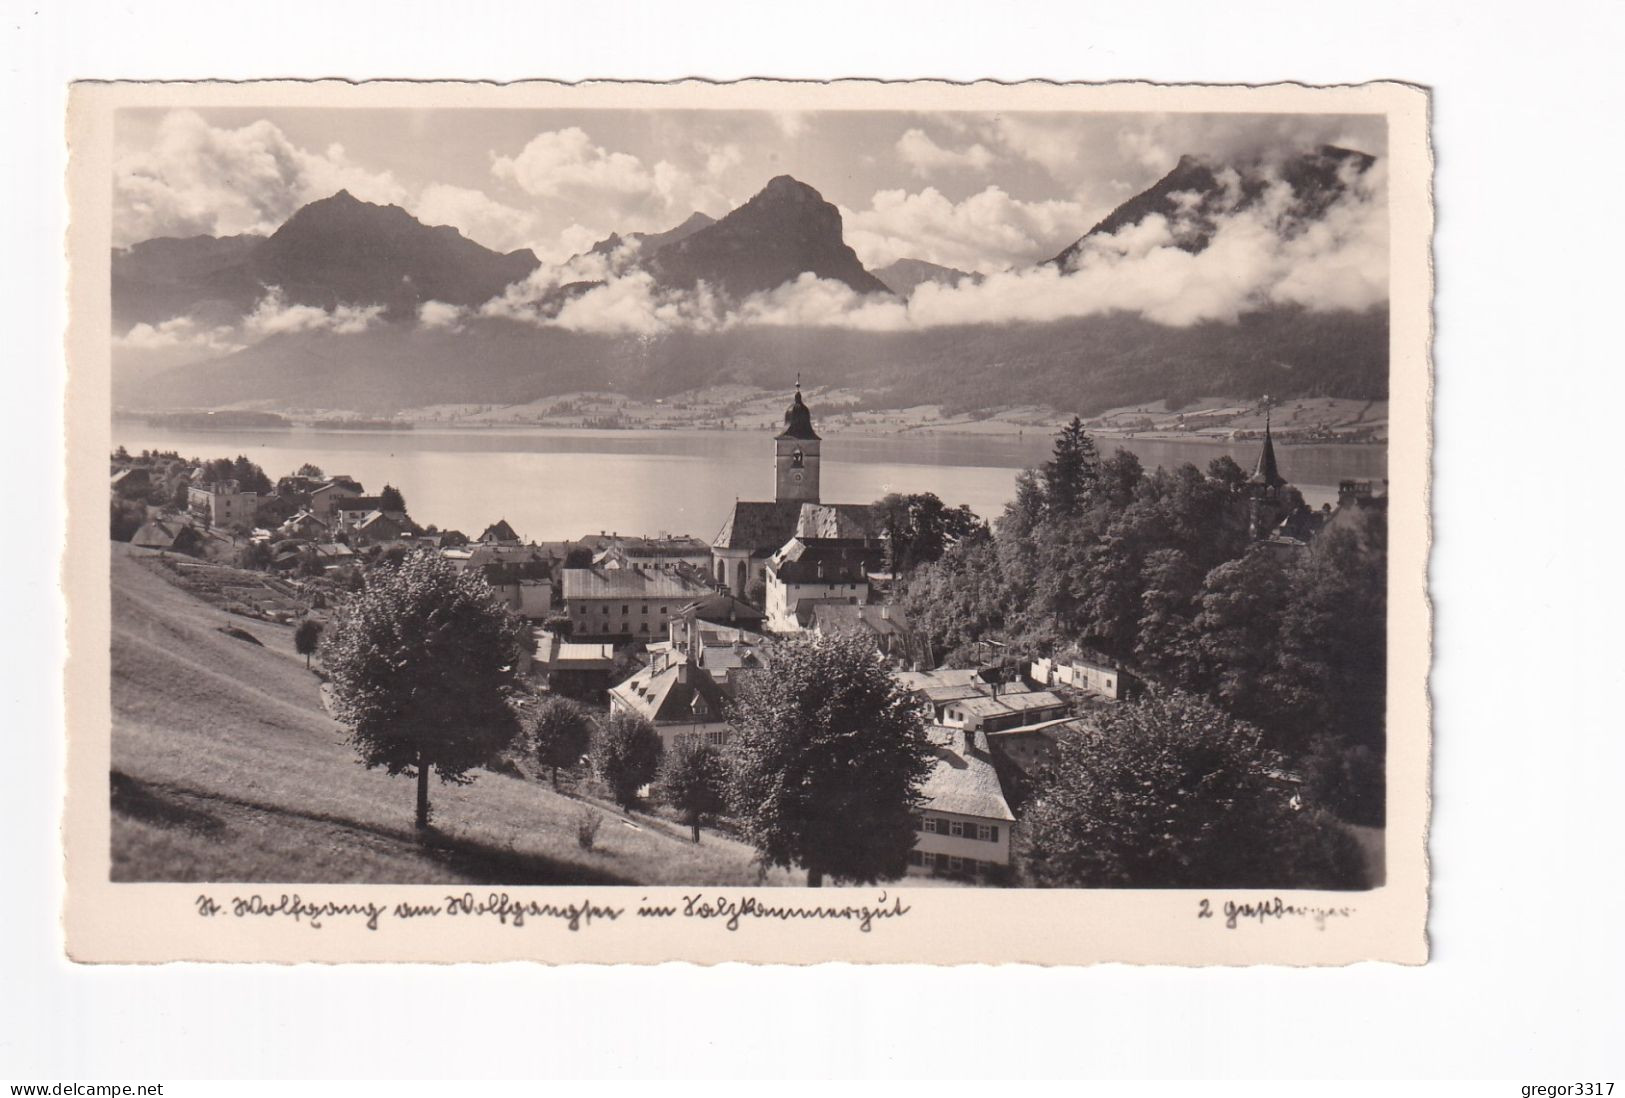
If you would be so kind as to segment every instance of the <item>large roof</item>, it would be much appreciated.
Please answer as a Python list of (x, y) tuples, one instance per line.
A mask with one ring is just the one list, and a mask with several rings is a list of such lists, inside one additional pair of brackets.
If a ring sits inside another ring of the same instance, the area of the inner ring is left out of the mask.
[(876, 543), (861, 539), (805, 539), (798, 537), (789, 541), (771, 560), (769, 567), (781, 581), (795, 583), (849, 583), (867, 579), (867, 574), (883, 562), (884, 548)]
[(629, 569), (607, 570), (573, 568), (563, 570), (563, 597), (567, 600), (628, 598), (683, 599), (692, 600), (710, 590), (706, 584), (679, 572), (661, 572), (647, 573)]
[(843, 602), (835, 603), (820, 602), (811, 608), (810, 623), (819, 630), (869, 632), (882, 635), (906, 633), (908, 626), (900, 606), (878, 604), (860, 605)]
[(863, 537), (871, 532), (872, 514), (870, 506), (865, 504), (834, 504), (793, 501), (736, 501), (733, 510), (712, 543), (715, 548), (741, 548), (771, 553), (779, 549), (793, 537)]
[(1015, 821), (991, 760), (986, 738), (980, 733), (974, 734), (974, 747), (967, 747), (964, 731), (933, 727), (927, 730), (933, 758), (932, 768), (921, 787), (926, 809), (1007, 822)]
[[(652, 723), (690, 723), (699, 719), (702, 723), (721, 721), (725, 702), (724, 695), (709, 674), (702, 668), (679, 661), (656, 672), (647, 667), (612, 689), (611, 693)], [(697, 694), (703, 702), (703, 715), (697, 715), (693, 704)]]
[(714, 592), (684, 606), (678, 612), (679, 616), (686, 617), (692, 614), (697, 621), (721, 624), (759, 624), (765, 620), (765, 613), (747, 602), (728, 594)]

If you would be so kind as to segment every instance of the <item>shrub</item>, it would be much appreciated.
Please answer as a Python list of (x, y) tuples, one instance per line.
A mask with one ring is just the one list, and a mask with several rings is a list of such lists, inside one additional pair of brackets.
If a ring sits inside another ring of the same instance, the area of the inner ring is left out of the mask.
[(578, 845), (583, 851), (592, 851), (598, 833), (603, 821), (603, 814), (587, 805), (580, 805), (574, 815), (575, 834)]

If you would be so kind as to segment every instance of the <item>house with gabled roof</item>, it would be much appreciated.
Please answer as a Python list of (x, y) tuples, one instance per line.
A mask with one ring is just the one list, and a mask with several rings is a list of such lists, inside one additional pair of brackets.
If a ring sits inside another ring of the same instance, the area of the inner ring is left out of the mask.
[(640, 716), (652, 724), (668, 750), (687, 740), (718, 746), (727, 743), (731, 730), (725, 719), (727, 701), (724, 692), (708, 671), (689, 660), (675, 657), (668, 649), (657, 653), (650, 664), (610, 690), (610, 713), (625, 712)]
[(932, 766), (920, 788), (921, 804), (915, 815), (916, 843), (909, 859), (909, 874), (962, 877), (975, 880), (1007, 872), (1011, 859), (1011, 831), (1016, 822), (995, 767), (986, 735), (978, 731), (935, 726), (927, 728)]
[(179, 553), (196, 556), (201, 554), (204, 542), (196, 528), (187, 522), (171, 519), (154, 519), (139, 528), (131, 540), (131, 545), (137, 548)]
[(522, 540), (505, 518), (500, 518), (497, 522), (488, 526), (476, 540), (481, 544), (488, 545), (519, 545)]
[(681, 608), (710, 592), (707, 583), (685, 572), (641, 572), (629, 569), (610, 570), (576, 568), (563, 570), (562, 594), (574, 639), (633, 639), (648, 642), (666, 638), (669, 623)]

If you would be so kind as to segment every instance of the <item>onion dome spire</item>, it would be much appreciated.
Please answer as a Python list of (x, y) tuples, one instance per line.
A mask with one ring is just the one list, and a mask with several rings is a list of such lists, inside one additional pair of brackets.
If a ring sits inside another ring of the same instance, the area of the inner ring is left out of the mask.
[(792, 400), (783, 416), (784, 430), (778, 437), (791, 439), (818, 440), (819, 436), (813, 430), (810, 411), (803, 399), (799, 376), (798, 376)]

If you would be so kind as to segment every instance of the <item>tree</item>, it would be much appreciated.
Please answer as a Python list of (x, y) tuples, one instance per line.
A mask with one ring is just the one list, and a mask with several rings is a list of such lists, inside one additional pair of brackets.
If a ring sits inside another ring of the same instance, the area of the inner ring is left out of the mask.
[(615, 803), (629, 810), (637, 805), (640, 788), (654, 780), (660, 764), (663, 746), (658, 734), (647, 720), (635, 714), (616, 711), (601, 723), (592, 741), (591, 759), (595, 774), (608, 786)]
[(1079, 513), (1086, 504), (1099, 476), (1099, 455), (1093, 439), (1085, 432), (1081, 419), (1076, 416), (1058, 433), (1052, 451), (1052, 458), (1042, 466), (1042, 480), (1046, 503), (1051, 514), (1069, 516)]
[(294, 475), (304, 477), (319, 479), (325, 475), (320, 467), (308, 462), (301, 465), (296, 471)]
[(307, 617), (295, 628), (294, 641), (296, 652), (306, 657), (307, 669), (311, 667), (311, 657), (318, 649), (323, 630), (320, 622)]
[(939, 559), (947, 548), (986, 526), (965, 504), (949, 510), (934, 493), (890, 493), (871, 506), (876, 527), (886, 532), (888, 570), (896, 574), (910, 572), (920, 565)]
[(1247, 484), (1248, 476), (1244, 469), (1229, 455), (1225, 454), (1210, 461), (1207, 470), (1207, 476), (1225, 489), (1228, 494), (1239, 496), (1243, 492)]
[(575, 765), (587, 750), (592, 739), (593, 723), (585, 711), (571, 699), (555, 696), (544, 697), (529, 715), (529, 740), (539, 762), (550, 769), (553, 789), (559, 788), (558, 775), (560, 767)]
[(660, 778), (661, 789), (668, 802), (680, 811), (691, 828), (694, 842), (699, 844), (701, 823), (707, 818), (722, 812), (726, 806), (727, 770), (723, 757), (717, 750), (693, 736), (680, 738), (676, 747), (666, 755)]
[(407, 512), (407, 507), (403, 495), (398, 489), (391, 485), (386, 484), (380, 492), (378, 508), (382, 511), (389, 512)]
[(857, 884), (902, 877), (915, 841), (913, 815), (919, 805), (918, 789), (932, 765), (919, 704), (888, 672), (871, 642), (855, 634), (795, 637), (772, 646), (763, 668), (742, 679), (734, 708), (729, 802), (747, 837), (770, 865), (806, 867), (809, 887), (821, 886), (825, 876)]
[(147, 521), (147, 507), (138, 501), (123, 500), (115, 496), (111, 498), (110, 527), (111, 540), (129, 542)]
[(1357, 887), (1361, 870), (1351, 837), (1309, 811), (1295, 810), (1288, 787), (1277, 777), (1276, 758), (1262, 748), (1259, 730), (1234, 720), (1198, 696), (1171, 692), (1102, 711), (1091, 728), (1060, 740), (1054, 765), (1040, 776), (1023, 820), (1023, 863), (1034, 884), (1051, 887)]
[(467, 784), (469, 769), (489, 763), (512, 742), (520, 727), (507, 697), (528, 637), (526, 629), (476, 573), (456, 574), (437, 553), (421, 552), (408, 556), (399, 567), (372, 571), (361, 592), (344, 602), (331, 624), (322, 650), (331, 681), (335, 715), (351, 728), (351, 740), (367, 768), (382, 767), (391, 775), (412, 774), (417, 778), (417, 828), (427, 829), (430, 817), (428, 778), (432, 768), (444, 783)]
[(239, 566), (245, 569), (256, 570), (263, 570), (269, 567), (273, 558), (272, 550), (268, 543), (262, 540), (251, 540), (237, 553)]

